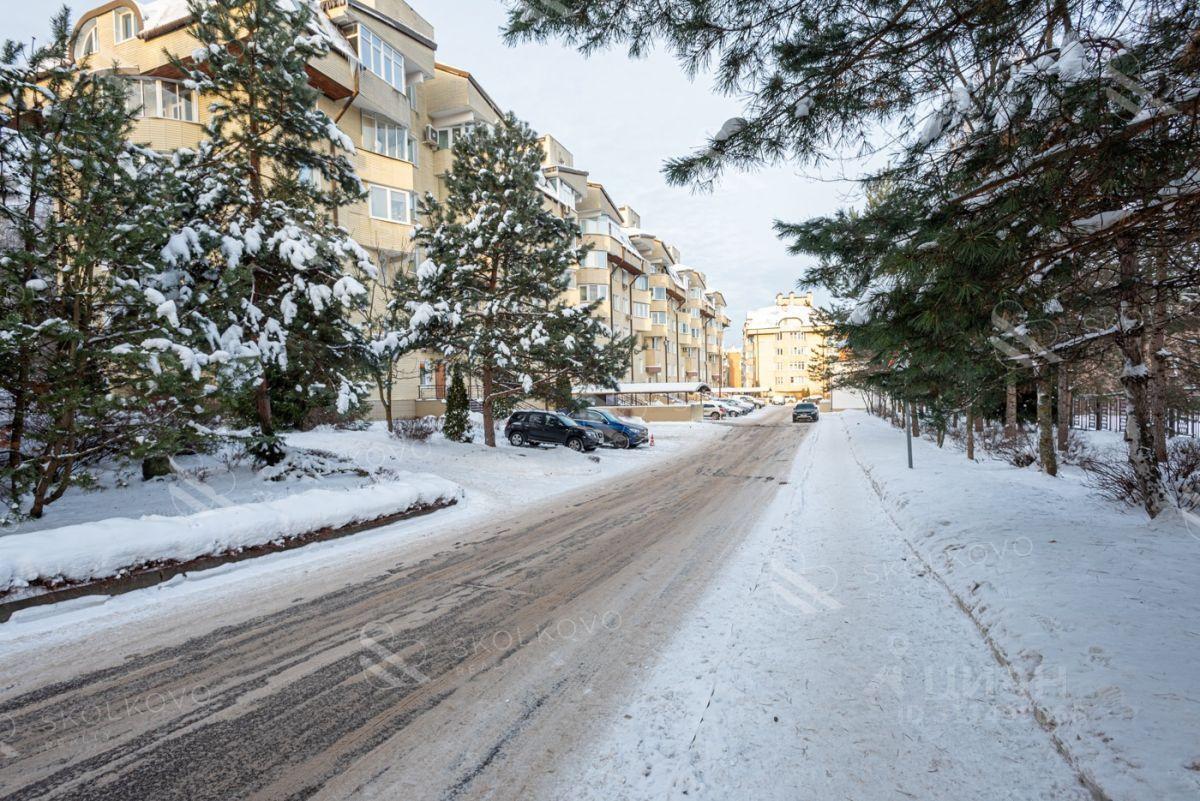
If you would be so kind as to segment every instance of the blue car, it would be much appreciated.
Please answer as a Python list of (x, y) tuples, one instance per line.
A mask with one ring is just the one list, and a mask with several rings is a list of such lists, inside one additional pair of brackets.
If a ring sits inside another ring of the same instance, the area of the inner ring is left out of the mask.
[(621, 418), (607, 410), (591, 408), (570, 416), (582, 426), (598, 431), (607, 445), (617, 448), (635, 448), (647, 442), (649, 438), (649, 432), (647, 427)]

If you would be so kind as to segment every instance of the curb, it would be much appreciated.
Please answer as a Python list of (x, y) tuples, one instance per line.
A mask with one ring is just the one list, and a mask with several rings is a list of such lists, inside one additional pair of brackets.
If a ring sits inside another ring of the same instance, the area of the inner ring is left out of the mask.
[(20, 610), (92, 595), (118, 595), (161, 584), (179, 575), (194, 571), (201, 571), (258, 557), (294, 549), (313, 543), (341, 538), (408, 519), (423, 516), (456, 505), (459, 499), (451, 498), (428, 504), (418, 504), (403, 511), (369, 520), (336, 527), (326, 527), (291, 537), (237, 550), (208, 555), (189, 560), (153, 563), (134, 568), (124, 575), (72, 584), (38, 595), (7, 602), (0, 601), (0, 624), (6, 623), (14, 613)]

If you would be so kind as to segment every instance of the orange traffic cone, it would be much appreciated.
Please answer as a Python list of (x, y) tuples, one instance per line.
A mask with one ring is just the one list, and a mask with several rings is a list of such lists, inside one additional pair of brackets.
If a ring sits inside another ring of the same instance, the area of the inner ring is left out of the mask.
[(649, 444), (652, 448), (655, 444), (655, 442), (653, 433), (651, 432), (649, 436)]

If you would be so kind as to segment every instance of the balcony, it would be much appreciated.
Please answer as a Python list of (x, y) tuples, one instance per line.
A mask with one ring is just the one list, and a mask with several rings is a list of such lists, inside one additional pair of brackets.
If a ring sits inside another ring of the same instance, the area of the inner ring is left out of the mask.
[(616, 262), (623, 270), (638, 277), (646, 272), (647, 266), (639, 252), (620, 228), (605, 220), (584, 219), (580, 221), (584, 244), (592, 249), (607, 252), (611, 260)]
[(366, 183), (387, 186), (392, 188), (413, 190), (416, 186), (416, 169), (411, 162), (385, 156), (359, 148), (353, 158), (359, 177)]

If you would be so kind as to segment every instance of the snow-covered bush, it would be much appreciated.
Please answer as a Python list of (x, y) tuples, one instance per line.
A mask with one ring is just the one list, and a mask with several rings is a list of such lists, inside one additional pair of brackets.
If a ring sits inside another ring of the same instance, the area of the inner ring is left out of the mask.
[(1031, 430), (1019, 429), (1015, 436), (1007, 436), (1002, 426), (990, 425), (981, 432), (976, 432), (976, 447), (993, 458), (1001, 460), (1020, 468), (1024, 468), (1037, 463), (1038, 457), (1038, 445), (1035, 433)]
[(443, 418), (432, 415), (408, 420), (397, 420), (394, 424), (394, 433), (397, 438), (421, 442), (427, 441), (433, 434), (442, 430)]
[[(1168, 498), (1179, 508), (1188, 511), (1200, 510), (1200, 441), (1190, 438), (1177, 438), (1168, 443), (1168, 461), (1160, 466)], [(1089, 483), (1101, 496), (1132, 507), (1144, 507), (1145, 498), (1133, 469), (1128, 460), (1112, 460), (1097, 456), (1091, 456), (1081, 461), (1080, 466), (1087, 474)]]

